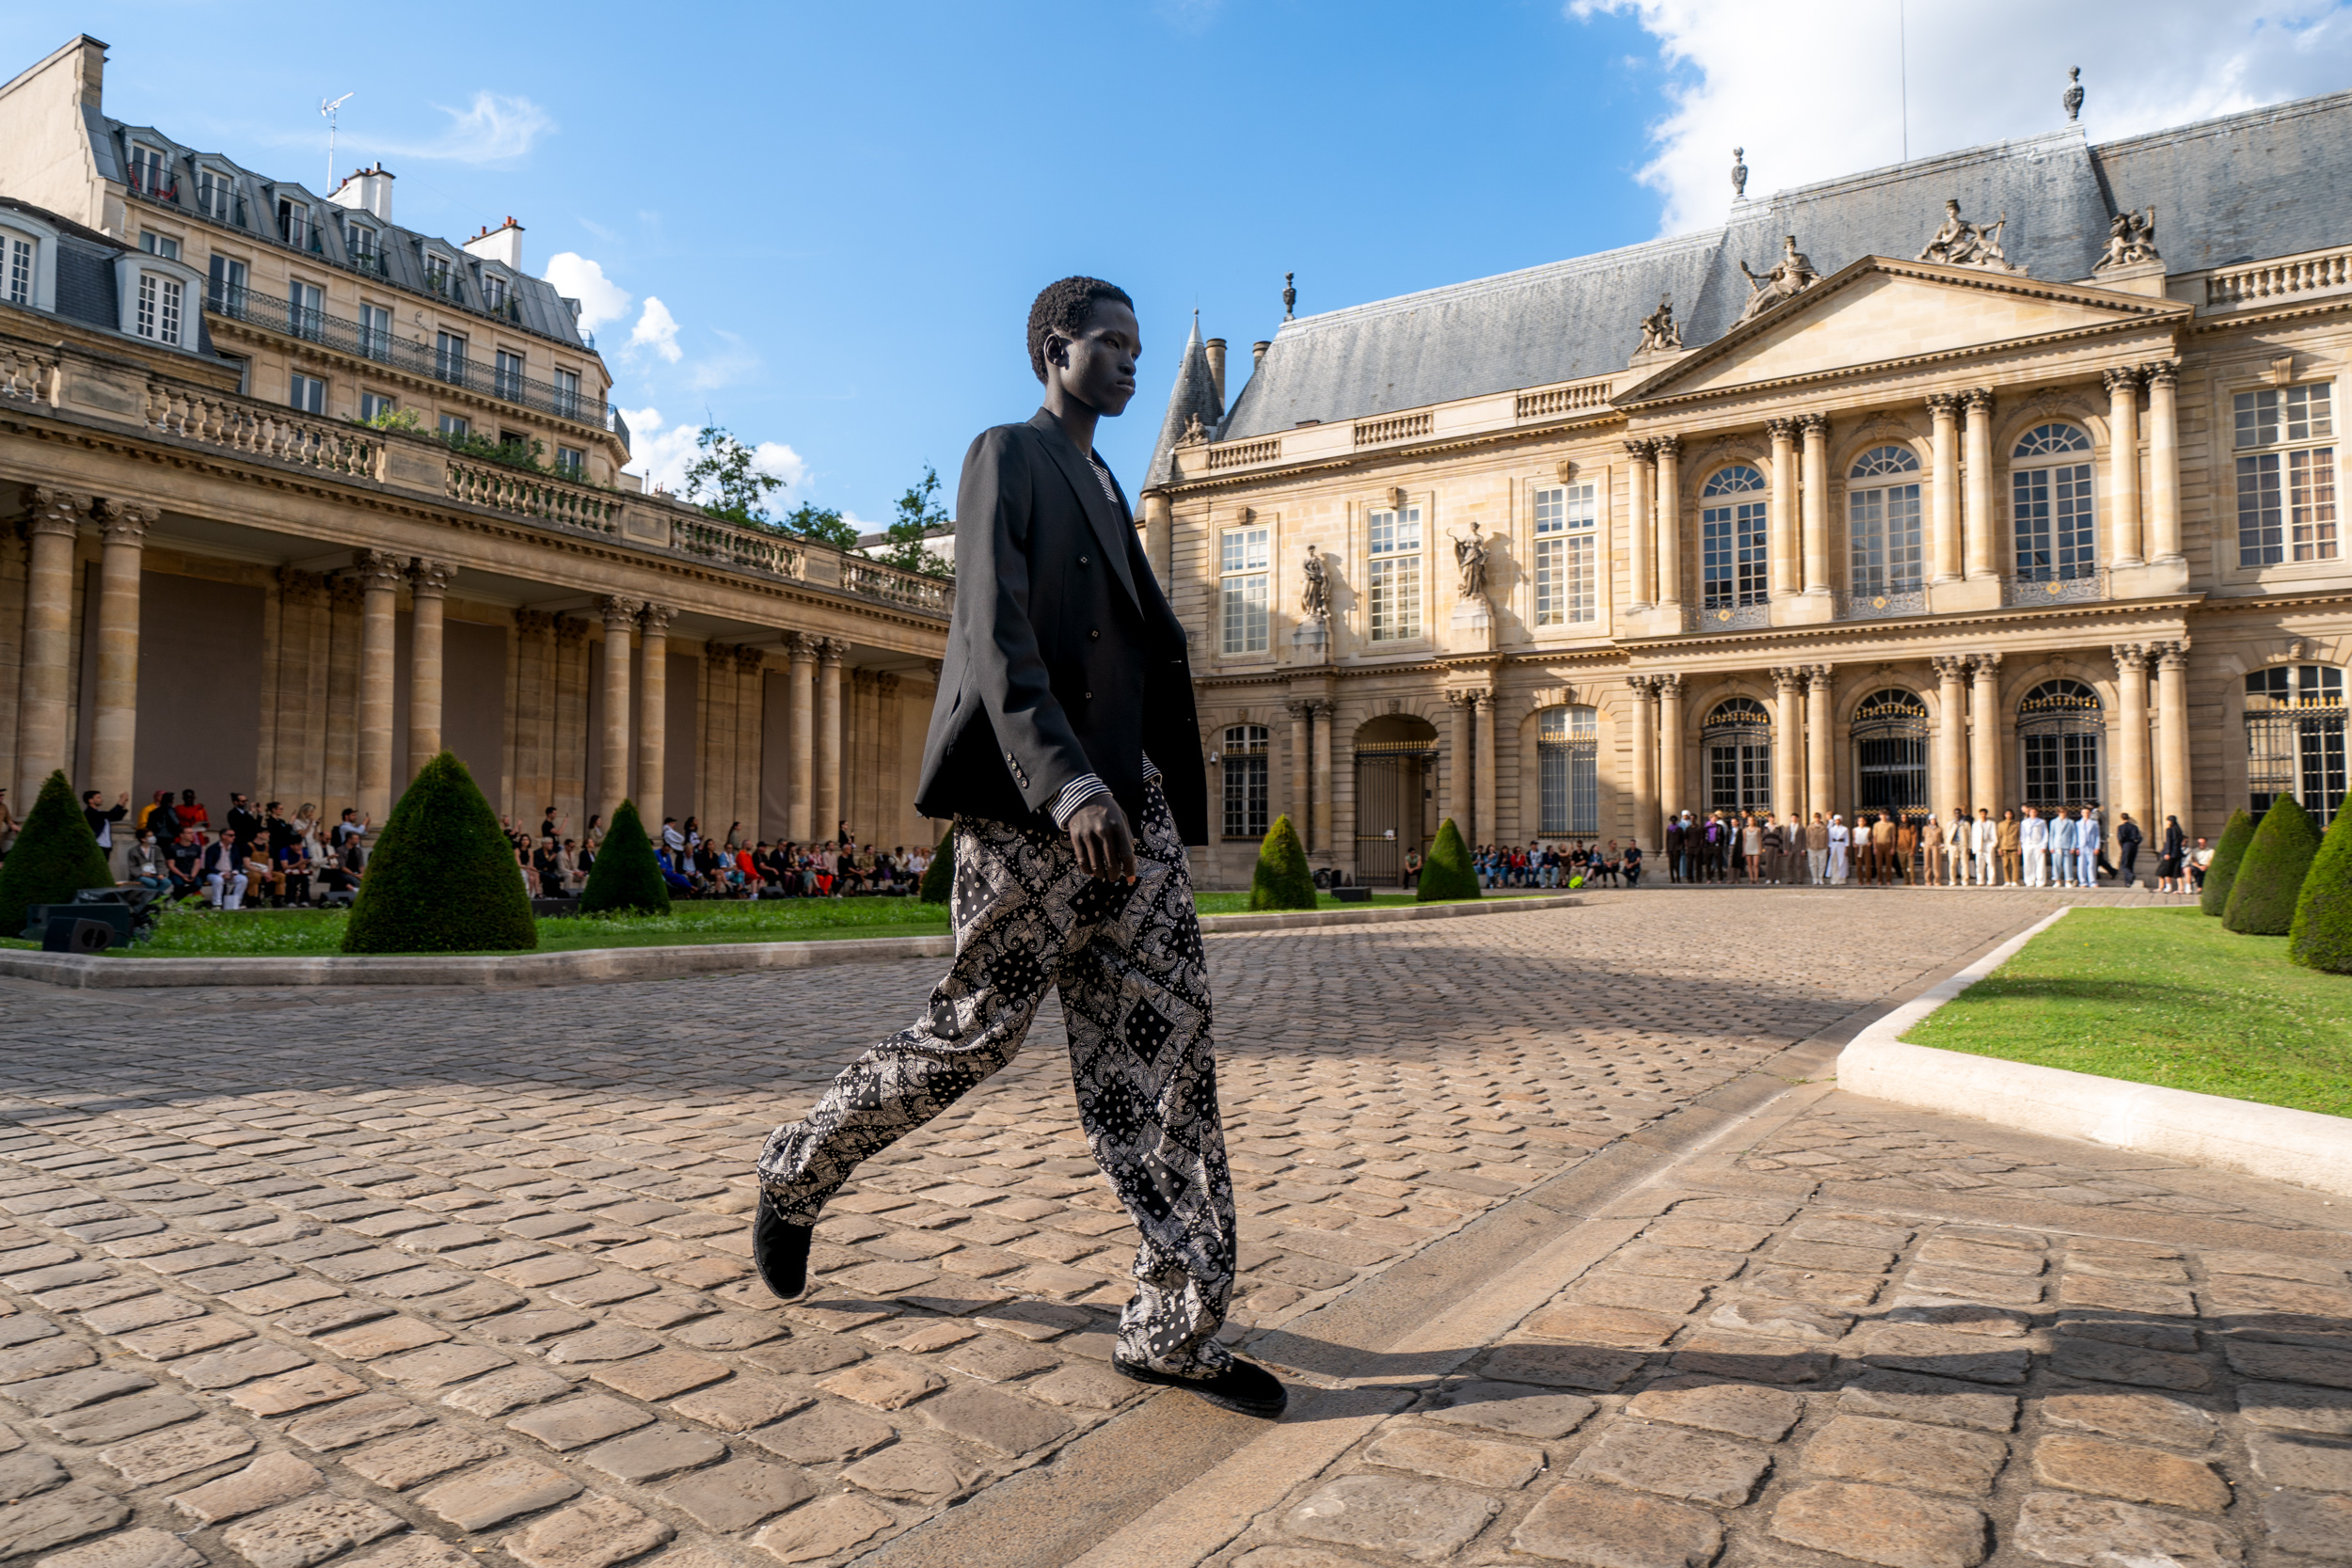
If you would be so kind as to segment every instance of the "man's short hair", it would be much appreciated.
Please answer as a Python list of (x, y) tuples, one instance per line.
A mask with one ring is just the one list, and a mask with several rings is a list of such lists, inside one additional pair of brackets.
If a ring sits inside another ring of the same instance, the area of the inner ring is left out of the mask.
[(1082, 332), (1097, 300), (1111, 299), (1133, 309), (1133, 300), (1124, 291), (1103, 279), (1073, 275), (1049, 285), (1037, 295), (1028, 317), (1027, 342), (1033, 372), (1041, 385), (1046, 381), (1045, 340), (1049, 334), (1057, 333), (1073, 339)]

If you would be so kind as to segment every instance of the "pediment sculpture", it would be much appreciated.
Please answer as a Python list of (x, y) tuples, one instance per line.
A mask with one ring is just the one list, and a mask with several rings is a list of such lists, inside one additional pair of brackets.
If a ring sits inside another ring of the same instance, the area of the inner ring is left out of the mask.
[(1820, 282), (1820, 275), (1805, 254), (1798, 250), (1793, 235), (1785, 237), (1784, 256), (1767, 274), (1758, 276), (1741, 260), (1738, 264), (1751, 284), (1751, 295), (1739, 320), (1743, 323)]
[(1637, 354), (1644, 355), (1681, 351), (1684, 347), (1678, 326), (1674, 318), (1670, 298), (1662, 295), (1657, 309), (1641, 320), (1640, 326), (1641, 337)]
[(2103, 257), (2094, 266), (2094, 273), (2161, 261), (2153, 241), (2154, 209), (2153, 204), (2142, 213), (2121, 212), (2111, 219), (2108, 238)]
[(2006, 220), (2005, 214), (1991, 226), (1978, 226), (1963, 219), (1958, 199), (1947, 199), (1945, 220), (1916, 259), (1922, 261), (2014, 274), (2025, 271), (2008, 261), (2000, 242)]

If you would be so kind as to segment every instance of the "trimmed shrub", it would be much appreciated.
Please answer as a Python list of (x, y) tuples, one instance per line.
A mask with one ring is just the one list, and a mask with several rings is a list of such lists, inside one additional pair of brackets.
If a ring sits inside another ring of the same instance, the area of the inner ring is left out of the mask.
[(536, 927), (515, 852), (492, 808), (455, 754), (445, 751), (428, 761), (397, 801), (366, 865), (341, 947), (350, 955), (531, 950), (538, 946)]
[[(106, 853), (99, 847), (63, 771), (53, 771), (42, 784), (30, 814), (24, 818), (15, 845), (0, 867), (0, 936), (16, 937), (25, 925), (29, 906), (71, 902), (79, 889), (115, 886)], [(130, 826), (127, 818), (115, 829), (119, 833)]]
[(946, 905), (949, 902), (953, 887), (955, 869), (955, 832), (952, 825), (936, 847), (933, 857), (919, 884), (918, 900), (922, 903)]
[(1417, 893), (1419, 902), (1470, 898), (1482, 896), (1470, 853), (1453, 818), (1444, 819), (1420, 876)]
[(2352, 973), (2352, 814), (2340, 800), (2334, 819), (2323, 839), (2301, 886), (2290, 935), (2289, 958), (2297, 964), (2332, 973)]
[(668, 914), (672, 908), (669, 887), (634, 802), (626, 799), (615, 811), (579, 898), (580, 913), (586, 914), (617, 911), (644, 914)]
[(2243, 859), (2255, 832), (2254, 819), (2245, 809), (2233, 813), (2217, 844), (2201, 885), (2200, 908), (2202, 913), (2217, 917), (2223, 914)]
[(1261, 852), (1254, 867), (1248, 907), (1251, 911), (1313, 910), (1317, 903), (1315, 884), (1299, 837), (1288, 815), (1279, 815), (1262, 842)]
[(2280, 797), (2265, 814), (2240, 865), (2222, 917), (2225, 927), (2240, 934), (2287, 936), (2291, 930), (2301, 888), (2319, 847), (2319, 836), (2308, 815), (2292, 797)]

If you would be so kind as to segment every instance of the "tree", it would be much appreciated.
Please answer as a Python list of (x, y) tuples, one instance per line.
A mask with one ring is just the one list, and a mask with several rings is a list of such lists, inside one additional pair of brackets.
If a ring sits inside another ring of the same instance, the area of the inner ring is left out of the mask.
[(2222, 918), (2225, 928), (2243, 934), (2287, 936), (2291, 930), (2300, 892), (2319, 846), (2319, 835), (2303, 808), (2291, 797), (2281, 796), (2265, 811), (2242, 861)]
[(492, 808), (459, 758), (445, 750), (427, 762), (397, 801), (367, 863), (342, 940), (343, 953), (386, 954), (533, 950), (538, 944), (536, 927), (514, 848)]
[(952, 530), (952, 520), (935, 499), (941, 484), (934, 468), (926, 464), (922, 480), (902, 495), (896, 503), (897, 518), (886, 529), (887, 547), (879, 560), (903, 570), (949, 578), (954, 577), (953, 562), (927, 546), (933, 529)]
[(1419, 902), (1472, 898), (1482, 896), (1470, 853), (1454, 822), (1449, 816), (1442, 823), (1421, 873), (1417, 892)]
[(651, 914), (669, 914), (672, 907), (669, 887), (634, 802), (625, 799), (613, 814), (578, 903), (581, 914), (613, 911)]
[(2289, 958), (2296, 963), (2331, 973), (2352, 973), (2352, 813), (2340, 799), (2334, 819), (2321, 842), (2299, 892), (2290, 933)]
[(111, 887), (116, 884), (105, 852), (100, 848), (62, 769), (49, 774), (21, 828), (15, 846), (0, 867), (0, 936), (15, 937), (26, 924), (28, 909), (35, 905), (71, 902), (79, 889)]
[(942, 838), (919, 884), (918, 898), (920, 902), (944, 905), (949, 902), (952, 892), (955, 870), (955, 835), (952, 827)]
[(2224, 912), (2243, 859), (2255, 832), (2255, 822), (2249, 813), (2242, 809), (2235, 811), (2226, 824), (2201, 884), (2200, 908), (2202, 913), (2219, 918)]
[(1317, 903), (1316, 889), (1301, 841), (1288, 815), (1279, 815), (1263, 840), (1253, 873), (1248, 907), (1251, 911), (1313, 910)]
[(774, 526), (766, 509), (766, 498), (784, 484), (781, 479), (757, 468), (754, 451), (722, 427), (707, 423), (698, 431), (696, 444), (699, 454), (684, 472), (688, 498), (710, 516), (746, 526), (773, 530)]
[(856, 548), (860, 535), (855, 527), (848, 522), (839, 511), (803, 502), (782, 520), (785, 530), (846, 551)]

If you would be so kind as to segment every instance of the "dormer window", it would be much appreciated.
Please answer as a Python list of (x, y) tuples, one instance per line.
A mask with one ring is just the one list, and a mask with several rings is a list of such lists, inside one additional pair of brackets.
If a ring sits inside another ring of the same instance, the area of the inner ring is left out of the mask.
[(0, 302), (35, 310), (55, 310), (56, 271), (57, 238), (55, 229), (21, 212), (0, 208)]
[(308, 204), (290, 198), (280, 198), (278, 203), (278, 225), (281, 237), (285, 244), (298, 250), (316, 251), (322, 248), (312, 214)]
[(507, 311), (509, 301), (509, 285), (505, 278), (495, 274), (485, 274), (482, 283), (485, 309), (492, 313), (502, 314)]
[(174, 346), (181, 346), (183, 323), (184, 289), (180, 279), (144, 269), (139, 274), (135, 326), (137, 336)]
[(199, 211), (207, 217), (225, 224), (237, 224), (241, 222), (237, 210), (238, 204), (230, 176), (223, 172), (199, 166), (197, 172), (197, 203)]
[(454, 297), (451, 261), (447, 257), (428, 252), (424, 258), (424, 281), (430, 291), (447, 297)]
[(198, 325), (204, 277), (179, 260), (139, 250), (127, 250), (116, 255), (114, 264), (119, 309), (118, 329), (125, 335), (185, 352), (196, 352), (201, 336)]
[(353, 223), (345, 225), (345, 238), (347, 249), (352, 264), (361, 270), (381, 275), (385, 269), (378, 231), (370, 226)]
[(135, 143), (131, 150), (130, 182), (132, 189), (157, 200), (177, 201), (176, 178), (171, 174), (169, 157), (161, 150)]
[(30, 308), (34, 299), (36, 245), (33, 241), (11, 233), (0, 232), (0, 293), (8, 303)]

